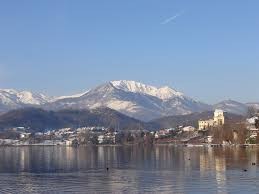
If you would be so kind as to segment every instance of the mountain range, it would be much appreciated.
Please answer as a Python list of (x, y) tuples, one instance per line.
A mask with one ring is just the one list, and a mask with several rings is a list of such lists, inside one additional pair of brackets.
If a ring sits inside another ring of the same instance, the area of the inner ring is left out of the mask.
[(148, 121), (168, 116), (181, 115), (185, 115), (198, 112), (210, 111), (214, 109), (219, 108), (231, 113), (242, 115), (246, 114), (249, 106), (258, 107), (259, 103), (248, 103), (246, 104), (230, 100), (223, 101), (214, 105), (210, 105), (193, 99), (174, 89), (167, 86), (158, 88), (133, 81), (119, 80), (121, 81), (112, 81), (104, 84), (80, 94), (70, 96), (52, 97), (27, 91), (18, 91), (11, 89), (0, 89), (0, 113), (4, 113), (16, 109), (30, 107), (35, 107), (47, 110), (57, 111), (65, 109), (77, 109), (81, 110), (83, 109), (92, 110), (98, 108), (109, 108), (139, 120)]
[(0, 89), (0, 112), (6, 112), (11, 110), (14, 109), (22, 108), (30, 106), (38, 106), (51, 102), (53, 99), (42, 94), (33, 93), (28, 91), (17, 91), (13, 89)]

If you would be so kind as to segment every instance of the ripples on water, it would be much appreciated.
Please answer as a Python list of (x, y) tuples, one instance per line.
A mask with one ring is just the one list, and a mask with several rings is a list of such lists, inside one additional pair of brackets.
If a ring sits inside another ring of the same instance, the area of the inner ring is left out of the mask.
[[(146, 192), (161, 193), (259, 193), (258, 164), (253, 167), (252, 163), (259, 161), (259, 149), (255, 148), (217, 148), (195, 147), (191, 148), (181, 147), (165, 146), (141, 147), (84, 147), (80, 148), (62, 147), (0, 147), (0, 193), (61, 193), (65, 192), (76, 193), (142, 193)], [(105, 170), (109, 166), (109, 171)]]

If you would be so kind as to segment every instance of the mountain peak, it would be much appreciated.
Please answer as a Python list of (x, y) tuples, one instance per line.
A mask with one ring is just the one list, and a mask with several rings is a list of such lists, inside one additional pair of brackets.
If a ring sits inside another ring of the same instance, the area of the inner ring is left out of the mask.
[(118, 80), (120, 81), (112, 81), (110, 82), (115, 88), (129, 92), (137, 93), (149, 95), (157, 97), (163, 100), (166, 100), (176, 96), (182, 96), (183, 94), (167, 86), (166, 86), (159, 88), (141, 83), (140, 82), (123, 80)]
[(48, 102), (50, 98), (42, 94), (33, 93), (28, 91), (19, 91), (12, 89), (0, 89), (0, 102), (1, 102), (6, 105), (11, 104), (15, 106), (18, 106), (22, 104), (33, 105), (40, 105)]
[(12, 89), (0, 89), (0, 92), (10, 93), (11, 94), (18, 93), (16, 90)]

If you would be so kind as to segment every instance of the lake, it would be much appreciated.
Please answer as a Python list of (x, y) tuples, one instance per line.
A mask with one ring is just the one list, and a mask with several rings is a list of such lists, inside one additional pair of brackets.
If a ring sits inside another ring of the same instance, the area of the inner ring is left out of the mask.
[[(69, 147), (43, 147), (38, 146), (24, 147), (0, 147), (0, 193), (62, 193), (66, 192), (71, 193), (143, 193), (147, 192), (158, 193), (259, 193), (259, 148), (225, 147), (218, 148), (204, 147), (179, 147), (167, 145), (157, 145), (152, 147), (138, 146), (115, 146), (81, 147), (77, 148)], [(255, 161), (256, 165), (252, 165)]]

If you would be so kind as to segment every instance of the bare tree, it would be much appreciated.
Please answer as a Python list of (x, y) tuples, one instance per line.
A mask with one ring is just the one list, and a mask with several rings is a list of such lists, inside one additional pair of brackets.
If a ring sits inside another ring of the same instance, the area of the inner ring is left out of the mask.
[(259, 144), (259, 134), (257, 134), (256, 140), (256, 144)]
[(248, 106), (247, 116), (250, 118), (254, 116), (255, 116), (255, 114), (259, 111), (257, 109), (251, 106), (249, 108)]
[[(228, 123), (224, 125), (216, 127), (211, 130), (211, 132), (213, 136), (213, 142), (219, 144), (223, 143), (223, 141), (227, 141), (232, 143), (243, 144), (245, 143), (248, 133), (246, 126), (244, 123)], [(237, 139), (235, 142), (234, 135), (234, 131), (237, 135)]]
[(256, 119), (255, 124), (255, 126), (258, 130), (259, 128), (259, 119)]
[(85, 132), (81, 132), (79, 135), (79, 140), (80, 144), (87, 144), (90, 140), (90, 136), (91, 138), (90, 133), (89, 131), (83, 131)]

